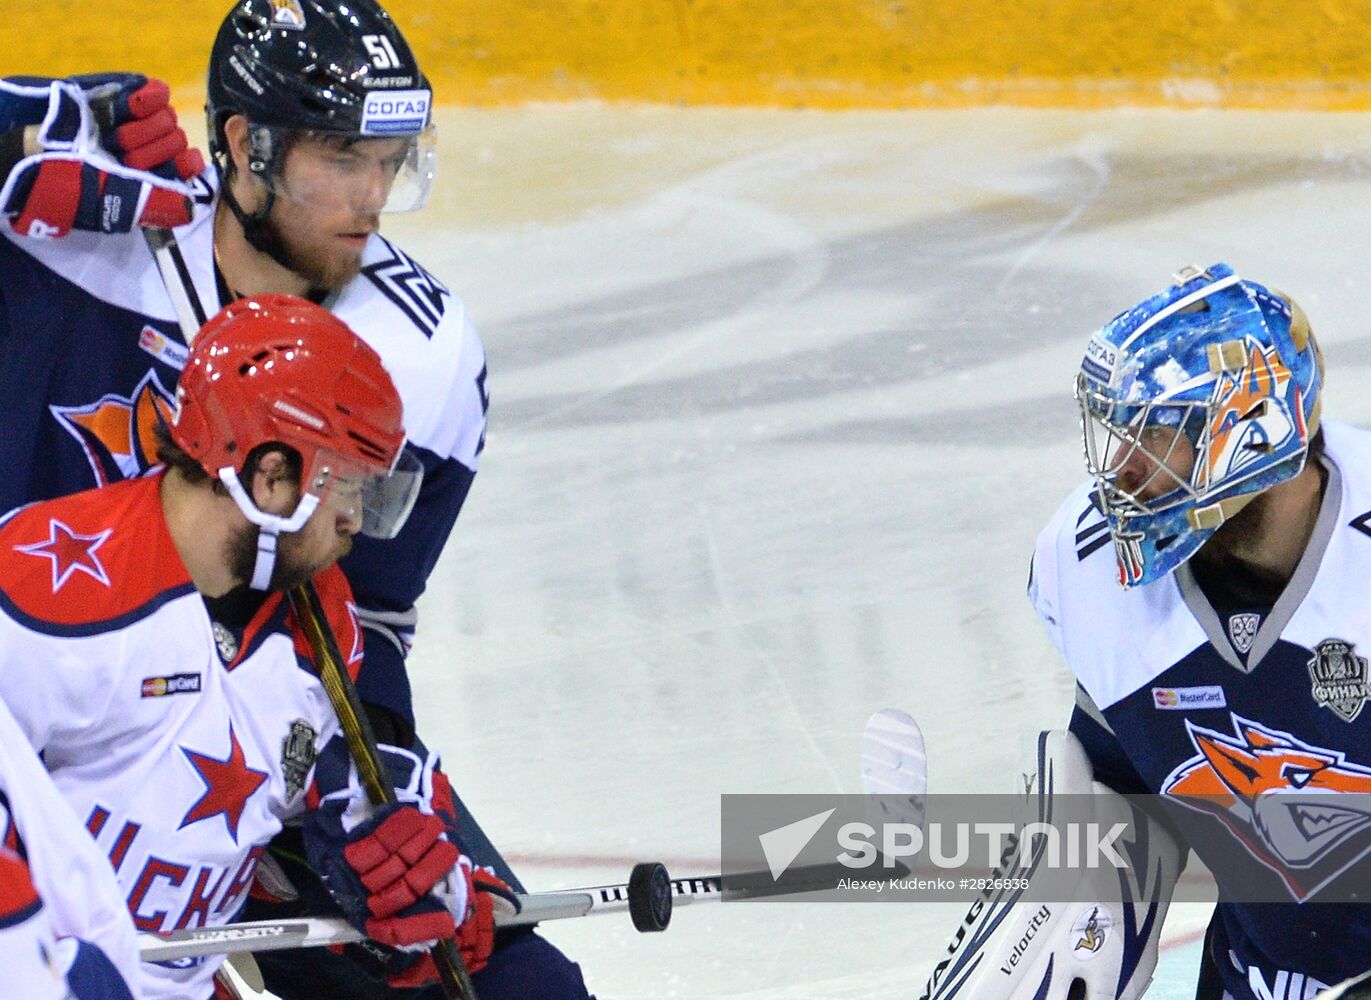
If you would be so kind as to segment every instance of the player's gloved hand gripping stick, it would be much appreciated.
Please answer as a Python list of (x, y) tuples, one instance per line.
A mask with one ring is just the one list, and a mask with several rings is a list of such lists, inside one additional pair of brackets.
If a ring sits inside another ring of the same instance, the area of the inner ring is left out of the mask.
[[(375, 738), (355, 688), (345, 669), (334, 637), (328, 627), (317, 594), (310, 582), (289, 591), (289, 599), (297, 621), (303, 628), (316, 660), (322, 682), (338, 717), (359, 776), (373, 805), (377, 807), (397, 803), (396, 794), (380, 757)], [(476, 993), (456, 943), (451, 937), (436, 941), (430, 953), (448, 999), (476, 1000)]]

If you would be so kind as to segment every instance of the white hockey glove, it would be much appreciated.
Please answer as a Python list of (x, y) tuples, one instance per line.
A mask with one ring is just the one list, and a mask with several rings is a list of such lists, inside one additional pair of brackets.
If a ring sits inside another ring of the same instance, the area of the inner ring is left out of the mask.
[[(1132, 824), (1134, 837), (1115, 844), (1133, 865), (1131, 870), (1104, 864), (1070, 873), (1077, 883), (1069, 893), (1058, 892), (1068, 875), (1059, 868), (1048, 871), (1044, 837), (1024, 864), (1017, 850), (994, 874), (1003, 880), (1028, 879), (1025, 888), (987, 890), (972, 906), (920, 996), (922, 1000), (1134, 1000), (1145, 991), (1156, 964), (1160, 931), (1178, 876), (1183, 853), (1167, 830), (1117, 793), (1093, 780), (1093, 770), (1077, 737), (1062, 729), (1039, 734), (1037, 792), (1029, 799), (1045, 822), (1062, 811), (1054, 809), (1054, 796), (1092, 796), (1093, 821), (1106, 831), (1119, 821)], [(1050, 877), (1053, 898), (1069, 897), (1073, 902), (1038, 902)]]

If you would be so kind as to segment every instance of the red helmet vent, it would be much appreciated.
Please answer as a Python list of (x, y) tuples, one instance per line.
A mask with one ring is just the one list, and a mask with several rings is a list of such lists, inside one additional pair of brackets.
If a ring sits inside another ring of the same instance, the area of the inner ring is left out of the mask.
[(390, 470), (405, 439), (399, 396), (378, 355), (335, 316), (316, 304), (289, 296), (267, 295), (238, 301), (218, 313), (200, 331), (179, 384), (180, 411), (172, 429), (172, 438), (213, 476), (226, 465), (238, 469), (243, 456), (264, 443), (281, 442), (299, 451), (307, 476), (321, 451), (330, 451), (380, 473)]

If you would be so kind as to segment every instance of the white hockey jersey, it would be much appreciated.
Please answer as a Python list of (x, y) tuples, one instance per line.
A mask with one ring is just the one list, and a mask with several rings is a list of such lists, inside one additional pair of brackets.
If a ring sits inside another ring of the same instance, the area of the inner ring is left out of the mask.
[[(63, 1000), (70, 995), (66, 976), (82, 940), (100, 949), (114, 967), (98, 969), (96, 975), (105, 980), (96, 987), (113, 996), (121, 987), (136, 988), (139, 978), (137, 947), (131, 923), (109, 865), (55, 787), (4, 703), (0, 701), (0, 956), (0, 996)], [(113, 977), (122, 978), (123, 984), (108, 981)]]
[(1365, 589), (1371, 574), (1371, 433), (1325, 421), (1327, 485), (1312, 535), (1292, 578), (1272, 605), (1255, 605), (1238, 589), (1216, 607), (1197, 582), (1191, 563), (1152, 584), (1125, 591), (1118, 588), (1107, 526), (1085, 485), (1073, 493), (1038, 539), (1029, 596), (1083, 692), (1071, 726), (1087, 749), (1098, 778), (1121, 791), (1155, 794), (1217, 879), (1221, 898), (1210, 932), (1208, 967), (1227, 993), (1240, 1000), (1309, 1000), (1323, 985), (1339, 982), (1371, 965), (1371, 825), (1371, 674), (1371, 604)]
[[(159, 502), (160, 474), (19, 509), (0, 526), (0, 690), (31, 745), (40, 752), (56, 786), (112, 864), (125, 903), (138, 930), (155, 931), (228, 923), (243, 905), (259, 854), (284, 821), (303, 810), (315, 756), (337, 729), (336, 719), (281, 594), (270, 595), (236, 644), (217, 641), (205, 603), (194, 589), (167, 530)], [(209, 998), (218, 958), (141, 966), (141, 987), (148, 998)], [(316, 577), (316, 586), (350, 670), (355, 671), (361, 656), (361, 634), (346, 580), (336, 567)]]
[(33, 884), (28, 866), (19, 855), (0, 845), (0, 948), (6, 956), (5, 968), (0, 971), (0, 994), (42, 1000), (68, 1000), (70, 995), (64, 975), (57, 965), (56, 954), (58, 936), (50, 925), (49, 916)]

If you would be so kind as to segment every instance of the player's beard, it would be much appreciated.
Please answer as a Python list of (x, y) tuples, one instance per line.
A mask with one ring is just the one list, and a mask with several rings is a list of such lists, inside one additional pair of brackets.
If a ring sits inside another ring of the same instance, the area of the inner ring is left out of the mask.
[[(1283, 515), (1272, 490), (1262, 492), (1219, 527), (1212, 537), (1201, 546), (1194, 558), (1231, 574), (1247, 574), (1277, 595), (1288, 582), (1289, 575), (1273, 572), (1256, 564), (1251, 557), (1251, 540), (1264, 538), (1279, 532), (1288, 535), (1301, 531), (1306, 541), (1311, 536), (1322, 505), (1323, 493), (1327, 485), (1327, 474), (1320, 465), (1315, 465), (1319, 478), (1318, 492), (1305, 515), (1305, 523), (1288, 524), (1288, 513)], [(1277, 489), (1286, 484), (1278, 484)]]
[(257, 224), (257, 238), (263, 250), (280, 264), (307, 280), (313, 289), (328, 292), (338, 291), (358, 275), (361, 264), (361, 254), (340, 252), (336, 248), (330, 251), (326, 238), (309, 239), (299, 236), (307, 228), (291, 226), (288, 217), (283, 224), (282, 215), (289, 212), (279, 198), (269, 215)]
[[(342, 539), (342, 551), (327, 560), (308, 559), (303, 555), (304, 541), (298, 532), (278, 534), (276, 556), (268, 587), (269, 591), (285, 591), (305, 583), (349, 552), (352, 544), (350, 536)], [(226, 555), (230, 570), (236, 579), (247, 582), (253, 578), (257, 556), (257, 542), (260, 529), (253, 525), (246, 525), (229, 536)]]

